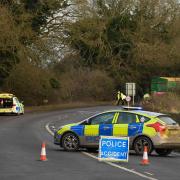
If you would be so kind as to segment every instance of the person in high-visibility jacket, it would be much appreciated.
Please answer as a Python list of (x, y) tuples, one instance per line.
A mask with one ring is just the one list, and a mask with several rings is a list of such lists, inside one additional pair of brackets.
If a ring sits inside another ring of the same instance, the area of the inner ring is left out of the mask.
[(127, 96), (122, 93), (123, 92), (118, 91), (117, 96), (117, 104), (116, 105), (122, 104), (123, 105), (124, 105), (126, 97)]

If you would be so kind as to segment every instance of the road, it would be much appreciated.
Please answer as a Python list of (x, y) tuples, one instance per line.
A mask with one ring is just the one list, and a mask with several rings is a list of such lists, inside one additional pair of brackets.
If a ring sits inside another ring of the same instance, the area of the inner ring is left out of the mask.
[[(27, 180), (34, 180), (38, 179), (49, 180), (57, 179), (70, 180), (70, 179), (77, 180), (120, 180), (118, 179), (138, 180), (145, 179), (180, 180), (180, 174), (179, 170), (180, 164), (180, 154), (174, 153), (168, 157), (160, 157), (154, 154), (149, 157), (150, 162), (150, 166), (141, 166), (140, 162), (143, 157), (137, 156), (131, 151), (128, 163), (106, 163), (100, 162), (96, 159), (97, 153), (89, 154), (84, 150), (76, 152), (65, 152), (57, 146), (53, 144), (53, 139), (51, 134), (46, 130), (47, 126), (51, 129), (52, 126), (58, 127), (58, 126), (73, 122), (77, 122), (98, 112), (108, 109), (112, 109), (113, 107), (104, 106), (106, 107), (82, 108), (69, 110), (40, 113), (28, 113), (23, 116), (0, 116), (0, 180)], [(45, 140), (48, 161), (44, 162), (39, 161), (40, 158), (41, 144)]]

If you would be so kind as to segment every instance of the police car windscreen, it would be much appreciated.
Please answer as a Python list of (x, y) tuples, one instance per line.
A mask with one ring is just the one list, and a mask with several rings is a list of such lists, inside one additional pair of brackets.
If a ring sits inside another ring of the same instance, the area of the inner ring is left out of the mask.
[(11, 98), (0, 98), (0, 108), (12, 108), (13, 104), (13, 99)]

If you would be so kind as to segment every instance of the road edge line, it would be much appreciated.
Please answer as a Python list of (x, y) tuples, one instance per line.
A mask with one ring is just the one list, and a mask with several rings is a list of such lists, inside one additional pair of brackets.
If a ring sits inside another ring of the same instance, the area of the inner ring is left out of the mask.
[[(105, 161), (103, 162), (109, 165), (120, 169), (126, 171), (137, 175), (144, 178), (152, 180), (157, 180), (157, 179), (147, 176), (134, 170), (129, 169), (122, 166), (120, 166), (114, 163), (110, 162), (105, 162)], [(86, 152), (81, 152), (81, 153), (86, 155), (94, 159), (98, 160), (98, 157), (95, 156)]]
[(53, 136), (54, 136), (54, 133), (50, 130), (49, 125), (49, 123), (45, 125), (46, 130)]

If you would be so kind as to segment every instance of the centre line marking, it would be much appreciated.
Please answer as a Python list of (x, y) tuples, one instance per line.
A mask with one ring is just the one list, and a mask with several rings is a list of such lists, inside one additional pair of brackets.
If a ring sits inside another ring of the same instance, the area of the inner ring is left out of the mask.
[[(129, 172), (137, 175), (146, 179), (153, 180), (158, 180), (158, 179), (147, 176), (134, 170), (129, 169), (124, 167), (111, 162), (103, 162), (111, 166), (118, 168), (127, 172)], [(90, 157), (94, 159), (98, 160), (98, 157), (95, 156), (89, 153), (85, 152), (81, 152), (81, 153)], [(49, 127), (49, 124), (51, 123), (47, 123), (45, 127), (47, 131), (48, 131), (50, 135), (54, 136), (54, 134)], [(149, 176), (150, 175), (153, 175), (151, 174), (149, 172)], [(147, 173), (148, 174), (147, 172), (144, 173)]]

